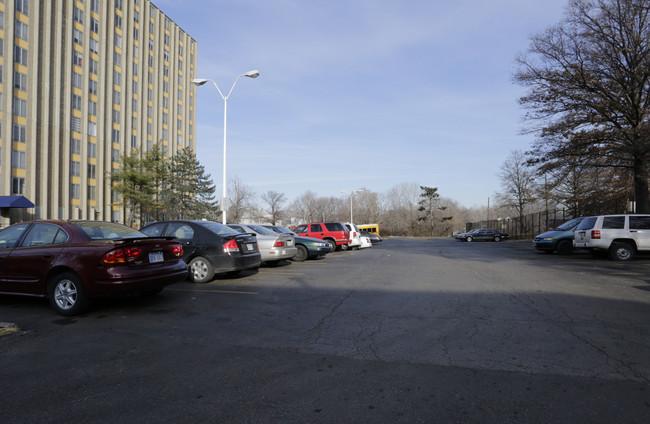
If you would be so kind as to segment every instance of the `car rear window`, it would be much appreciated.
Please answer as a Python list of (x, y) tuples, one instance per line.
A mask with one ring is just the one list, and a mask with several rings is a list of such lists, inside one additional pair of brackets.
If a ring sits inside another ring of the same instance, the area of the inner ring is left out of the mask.
[(256, 225), (248, 225), (248, 227), (257, 233), (263, 235), (273, 235), (278, 234), (273, 231), (269, 229), (262, 226)]
[(629, 228), (632, 229), (650, 229), (650, 216), (629, 216)]
[(625, 216), (615, 216), (613, 217), (604, 217), (603, 219), (603, 223), (602, 228), (605, 229), (623, 229), (625, 225)]
[(206, 228), (212, 232), (218, 235), (224, 235), (239, 234), (239, 232), (225, 225), (215, 222), (209, 221), (199, 223), (200, 225)]
[(588, 217), (584, 219), (583, 220), (576, 229), (577, 230), (583, 230), (592, 229), (596, 223), (597, 217)]
[(106, 240), (126, 238), (135, 238), (148, 237), (143, 233), (124, 225), (115, 223), (100, 221), (70, 221), (70, 224), (76, 226), (92, 240)]
[(340, 223), (326, 223), (324, 224), (328, 231), (346, 231), (342, 226)]

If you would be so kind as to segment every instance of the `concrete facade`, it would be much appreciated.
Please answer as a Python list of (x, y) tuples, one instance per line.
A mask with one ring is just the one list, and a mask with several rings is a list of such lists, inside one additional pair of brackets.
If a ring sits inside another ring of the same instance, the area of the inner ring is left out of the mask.
[(197, 42), (148, 0), (0, 0), (0, 195), (23, 195), (35, 204), (34, 208), (13, 211), (2, 218), (1, 227), (23, 219), (95, 219), (124, 223), (128, 213), (120, 203), (120, 196), (111, 189), (110, 172), (120, 167), (119, 157), (134, 148), (144, 153), (156, 143), (162, 143), (168, 156), (187, 146), (195, 149), (196, 88), (192, 85), (197, 63)]

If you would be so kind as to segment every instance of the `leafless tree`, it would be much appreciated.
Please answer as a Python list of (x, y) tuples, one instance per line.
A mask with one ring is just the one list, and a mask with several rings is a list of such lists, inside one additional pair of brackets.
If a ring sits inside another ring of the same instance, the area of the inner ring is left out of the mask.
[(519, 150), (514, 150), (501, 166), (501, 171), (499, 175), (501, 182), (502, 190), (497, 196), (500, 205), (514, 209), (520, 218), (521, 231), (523, 234), (524, 217), (527, 206), (536, 202), (538, 186), (536, 182), (536, 170), (528, 164), (525, 154)]
[(527, 116), (531, 129), (540, 136), (533, 147), (534, 158), (545, 170), (564, 166), (567, 159), (579, 159), (584, 166), (627, 168), (632, 170), (638, 212), (650, 212), (648, 187), (650, 155), (650, 2), (646, 0), (571, 0), (565, 18), (559, 24), (532, 38), (528, 52), (517, 59), (519, 67), (514, 79), (530, 91), (519, 101), (529, 112)]
[(261, 195), (261, 199), (265, 202), (268, 207), (266, 210), (270, 218), (271, 224), (274, 225), (281, 219), (283, 213), (282, 209), (282, 205), (286, 203), (287, 199), (284, 193), (280, 193), (272, 190), (269, 190)]
[(231, 180), (228, 189), (229, 201), (229, 205), (227, 209), (227, 218), (230, 223), (236, 223), (240, 222), (246, 213), (252, 210), (255, 194), (251, 187), (243, 183), (239, 178), (236, 177)]

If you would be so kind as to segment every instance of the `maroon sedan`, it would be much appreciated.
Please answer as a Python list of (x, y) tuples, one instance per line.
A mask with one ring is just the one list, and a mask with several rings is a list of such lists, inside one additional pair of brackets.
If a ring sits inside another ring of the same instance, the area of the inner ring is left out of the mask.
[(87, 308), (91, 297), (138, 292), (145, 294), (157, 294), (166, 285), (183, 280), (187, 275), (186, 263), (182, 260), (183, 249), (180, 243), (167, 237), (151, 237), (121, 224), (98, 221), (33, 221), (13, 225), (0, 231), (0, 293), (47, 297), (57, 313), (67, 316), (79, 314)]

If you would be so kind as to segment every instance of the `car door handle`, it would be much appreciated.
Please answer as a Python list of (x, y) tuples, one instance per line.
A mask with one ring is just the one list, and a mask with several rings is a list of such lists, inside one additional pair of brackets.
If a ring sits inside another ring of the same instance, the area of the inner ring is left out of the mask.
[(636, 230), (631, 230), (628, 232), (639, 232)]

